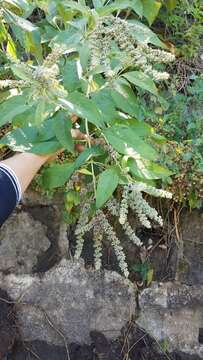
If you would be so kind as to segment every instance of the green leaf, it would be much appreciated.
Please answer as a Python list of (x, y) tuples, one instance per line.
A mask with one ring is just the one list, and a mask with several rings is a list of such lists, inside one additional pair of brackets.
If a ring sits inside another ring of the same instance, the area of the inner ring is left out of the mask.
[(22, 10), (27, 13), (28, 12), (32, 11), (34, 8), (35, 7), (27, 2), (29, 1), (23, 0), (4, 0), (4, 3), (7, 3), (18, 8), (18, 9)]
[(143, 14), (147, 19), (150, 26), (154, 21), (157, 16), (162, 5), (161, 2), (153, 0), (142, 0), (143, 6)]
[(102, 113), (103, 120), (107, 123), (112, 123), (115, 119), (119, 117), (118, 113), (117, 113), (115, 104), (111, 95), (111, 89), (103, 89), (99, 91), (97, 91), (92, 93), (92, 99), (96, 105), (98, 109), (100, 109)]
[(88, 65), (88, 64), (90, 57), (90, 50), (87, 42), (79, 48), (79, 51), (80, 61), (83, 71), (85, 71)]
[(167, 48), (165, 44), (161, 41), (157, 35), (145, 25), (142, 23), (136, 20), (129, 20), (129, 23), (137, 25), (136, 26), (135, 31), (132, 31), (132, 36), (138, 41), (142, 43), (146, 43), (146, 44), (150, 43), (157, 46), (165, 49)]
[(126, 119), (125, 122), (119, 122), (117, 123), (121, 125), (125, 125), (125, 126), (133, 129), (133, 130), (136, 134), (136, 136), (143, 138), (151, 138), (151, 137), (153, 133), (153, 128), (149, 125), (143, 121), (141, 121), (134, 119)]
[(46, 103), (45, 105), (45, 100), (46, 99), (43, 98), (39, 99), (37, 105), (35, 114), (34, 119), (35, 117), (35, 122), (36, 126), (38, 126), (39, 128), (40, 125), (44, 120), (46, 118), (45, 109)]
[(92, 156), (98, 156), (103, 155), (103, 152), (99, 146), (91, 146), (93, 147), (84, 150), (78, 157), (75, 161), (75, 169), (79, 169), (86, 161), (87, 160)]
[(136, 129), (133, 129), (133, 127), (126, 127), (119, 125), (117, 125), (102, 131), (104, 134), (109, 142), (119, 153), (131, 156), (135, 156), (135, 158), (138, 154), (146, 159), (152, 160), (156, 159), (158, 155), (154, 148), (149, 145), (144, 141), (140, 138), (136, 132)]
[(93, 4), (95, 9), (102, 8), (103, 6), (103, 4), (101, 0), (93, 0)]
[(71, 113), (77, 114), (80, 117), (85, 118), (90, 122), (97, 126), (98, 127), (103, 127), (104, 125), (103, 119), (101, 114), (92, 100), (88, 98), (83, 94), (79, 92), (76, 91), (72, 93), (65, 99), (60, 99), (60, 102), (63, 107), (68, 109)]
[(147, 282), (147, 286), (148, 286), (152, 283), (154, 274), (154, 271), (155, 270), (151, 269), (147, 272), (147, 280), (146, 278)]
[(14, 42), (11, 36), (8, 33), (8, 39), (6, 51), (11, 57), (15, 59), (17, 58), (16, 47)]
[[(139, 109), (135, 96), (134, 97), (134, 101), (132, 100), (128, 94), (123, 92), (123, 94), (113, 89), (111, 91), (111, 95), (114, 102), (117, 108), (121, 110), (126, 113), (127, 113), (133, 117), (137, 117), (137, 115), (139, 111)], [(128, 90), (128, 87), (126, 87), (126, 90)], [(123, 95), (124, 93), (124, 97)]]
[(59, 111), (55, 116), (54, 114), (53, 123), (53, 127), (56, 137), (62, 146), (69, 151), (72, 152), (74, 151), (74, 144), (73, 139), (71, 133), (72, 124), (70, 119), (67, 118), (67, 114), (65, 112)]
[(7, 22), (10, 24), (13, 24), (21, 28), (22, 30), (30, 32), (36, 31), (38, 28), (33, 24), (29, 21), (15, 14), (9, 10), (7, 9), (3, 9), (3, 14), (6, 21)]
[(62, 186), (67, 182), (73, 173), (75, 171), (79, 169), (90, 157), (91, 156), (98, 156), (102, 154), (101, 150), (98, 146), (94, 146), (90, 149), (87, 149), (81, 153), (75, 161), (74, 163), (68, 164), (57, 164), (53, 165), (47, 169), (43, 170), (43, 172), (42, 176), (43, 186), (48, 189), (51, 189)]
[(25, 50), (35, 56), (39, 63), (42, 63), (43, 59), (42, 51), (42, 47), (40, 43), (41, 41), (40, 33), (37, 31), (33, 31), (35, 32), (29, 32), (25, 33), (25, 37), (24, 42), (25, 40)]
[(42, 54), (42, 50), (40, 42), (41, 42), (41, 38), (40, 33), (38, 28), (29, 21), (11, 12), (10, 10), (5, 9), (4, 8), (3, 13), (5, 19), (8, 24), (16, 26), (25, 32), (24, 39), (26, 51), (30, 52), (35, 55), (38, 61), (41, 62), (43, 59)]
[(69, 179), (73, 173), (74, 171), (74, 165), (73, 163), (70, 163), (66, 164), (55, 164), (44, 170), (43, 169), (42, 176), (42, 183), (44, 188), (47, 189), (51, 189), (59, 187), (64, 185)]
[(153, 80), (143, 72), (139, 71), (133, 71), (131, 72), (130, 72), (123, 74), (123, 77), (133, 84), (145, 90), (150, 92), (155, 95), (158, 95), (158, 91)]
[(1, 126), (9, 122), (12, 122), (15, 116), (24, 112), (30, 108), (31, 106), (26, 104), (26, 100), (25, 96), (21, 95), (16, 95), (18, 96), (14, 96), (6, 100), (2, 103), (0, 105), (0, 126)]
[(11, 67), (11, 69), (14, 75), (23, 80), (28, 81), (26, 80), (31, 80), (32, 78), (32, 73), (29, 72), (28, 69), (23, 66), (24, 65), (18, 64), (12, 64)]
[(81, 4), (74, 1), (70, 1), (70, 0), (65, 4), (68, 8), (70, 8), (77, 11), (81, 12), (83, 16), (89, 16), (91, 14), (90, 9), (89, 7)]
[[(50, 141), (48, 141), (39, 143), (35, 143), (26, 150), (26, 151), (31, 153), (38, 154), (53, 154), (60, 150), (61, 149), (61, 145), (58, 141), (54, 140)], [(16, 151), (22, 151), (24, 152), (25, 150), (21, 150), (20, 149)]]
[(141, 0), (117, 0), (113, 2), (109, 5), (97, 10), (98, 13), (102, 16), (104, 16), (116, 11), (122, 10), (130, 8), (134, 10), (140, 17), (143, 15), (143, 6)]
[(54, 153), (60, 149), (61, 149), (61, 145), (60, 144), (56, 139), (54, 140), (41, 142), (37, 142), (39, 133), (37, 127), (26, 127), (21, 129), (19, 128), (14, 130), (8, 133), (0, 140), (0, 144), (7, 145), (12, 149), (15, 151), (25, 152), (29, 152), (39, 154), (45, 154)]
[(75, 51), (76, 49), (77, 44), (79, 44), (81, 40), (82, 36), (82, 35), (78, 30), (73, 27), (71, 27), (68, 29), (60, 32), (51, 40), (50, 45), (52, 47), (56, 44), (61, 44), (65, 45), (67, 50), (70, 50)]
[(96, 194), (96, 205), (97, 209), (101, 208), (105, 203), (112, 195), (118, 185), (119, 181), (119, 171), (117, 167), (116, 166), (112, 166), (99, 175), (99, 177)]
[(76, 61), (72, 60), (74, 61), (67, 61), (62, 71), (63, 83), (64, 86), (66, 90), (72, 92), (79, 88), (80, 86), (80, 81), (78, 75), (76, 63)]
[(165, 0), (164, 2), (165, 4), (169, 11), (170, 9), (170, 11), (174, 10), (177, 4), (177, 0)]
[(166, 178), (171, 175), (170, 171), (164, 167), (160, 165), (147, 160), (141, 159), (128, 158), (127, 165), (129, 168), (131, 173), (138, 178), (142, 180), (151, 180), (162, 179)]

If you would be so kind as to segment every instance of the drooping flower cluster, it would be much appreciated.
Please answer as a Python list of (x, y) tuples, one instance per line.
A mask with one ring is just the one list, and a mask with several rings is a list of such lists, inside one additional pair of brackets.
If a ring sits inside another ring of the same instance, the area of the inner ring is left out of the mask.
[(150, 220), (154, 220), (161, 226), (163, 225), (163, 221), (156, 210), (150, 206), (144, 198), (142, 192), (144, 192), (156, 197), (171, 198), (172, 194), (168, 192), (140, 182), (141, 183), (130, 184), (125, 186), (123, 192), (123, 198), (121, 202), (119, 222), (120, 221), (121, 225), (125, 223), (127, 219), (128, 208), (131, 208), (137, 215), (142, 225), (147, 228), (151, 228)]
[[(165, 191), (161, 189), (157, 189), (144, 183), (135, 183), (124, 186), (121, 202), (119, 202), (116, 198), (112, 197), (106, 204), (106, 210), (113, 216), (118, 218), (123, 230), (126, 235), (135, 245), (139, 247), (143, 245), (141, 241), (137, 236), (134, 229), (131, 226), (128, 220), (128, 210), (129, 208), (136, 213), (141, 224), (147, 228), (151, 228), (151, 221), (156, 221), (161, 226), (163, 225), (163, 221), (156, 210), (150, 206), (144, 198), (142, 192), (147, 193), (151, 195), (168, 198), (171, 198), (171, 193)], [(102, 240), (104, 236), (109, 240), (113, 247), (122, 273), (127, 277), (129, 274), (124, 252), (119, 239), (114, 228), (110, 223), (105, 213), (101, 210), (97, 210), (94, 216), (90, 221), (89, 216), (89, 211), (91, 206), (90, 202), (85, 201), (82, 207), (81, 213), (75, 231), (77, 242), (75, 256), (78, 260), (81, 254), (84, 242), (84, 234), (92, 230), (93, 230), (95, 268), (99, 270), (101, 266), (102, 248)]]
[(158, 71), (152, 67), (154, 64), (167, 63), (172, 62), (175, 58), (173, 54), (159, 49), (154, 49), (145, 43), (138, 42), (134, 35), (138, 30), (140, 33), (139, 25), (135, 23), (131, 23), (123, 19), (109, 15), (99, 19), (95, 29), (92, 32), (89, 37), (91, 56), (91, 68), (99, 66), (104, 66), (106, 76), (109, 77), (113, 76), (114, 72), (111, 66), (111, 58), (116, 54), (123, 68), (131, 66), (143, 71), (146, 74), (150, 76), (156, 81), (168, 79), (169, 75), (167, 72)]

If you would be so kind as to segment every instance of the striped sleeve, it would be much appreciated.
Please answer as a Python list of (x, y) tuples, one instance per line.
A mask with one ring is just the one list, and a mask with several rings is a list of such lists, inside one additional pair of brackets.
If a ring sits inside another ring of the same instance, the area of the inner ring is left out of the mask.
[(18, 179), (16, 175), (12, 169), (6, 165), (2, 163), (0, 163), (0, 227), (12, 212), (21, 198), (22, 194), (21, 187)]

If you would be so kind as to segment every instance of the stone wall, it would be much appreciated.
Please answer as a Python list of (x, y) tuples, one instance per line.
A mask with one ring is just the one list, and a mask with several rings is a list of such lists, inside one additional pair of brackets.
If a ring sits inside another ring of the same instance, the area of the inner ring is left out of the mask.
[[(90, 268), (86, 268), (83, 261), (73, 262), (69, 250), (69, 237), (66, 226), (61, 222), (60, 209), (61, 201), (60, 197), (50, 201), (32, 192), (28, 192), (24, 198), (22, 204), (4, 225), (0, 231), (0, 288), (7, 293), (11, 300), (16, 304), (17, 320), (19, 331), (17, 335), (18, 340), (31, 342), (42, 341), (50, 345), (65, 347), (65, 343), (75, 342), (90, 344), (91, 340), (89, 334), (93, 330), (101, 332), (109, 339), (116, 339), (125, 325), (134, 318), (138, 327), (143, 329), (159, 344), (166, 341), (169, 352), (181, 351), (203, 359), (203, 342), (202, 338), (203, 324), (203, 213), (199, 211), (182, 213), (179, 239), (175, 241), (175, 255), (171, 264), (172, 274), (170, 281), (160, 281), (160, 277), (148, 288), (138, 294), (135, 284), (121, 277), (118, 273), (105, 270), (97, 272)], [(162, 261), (163, 267), (167, 251), (158, 248), (153, 263), (154, 268), (158, 259)], [(132, 254), (136, 255), (137, 250), (126, 244), (125, 249), (133, 262)]]

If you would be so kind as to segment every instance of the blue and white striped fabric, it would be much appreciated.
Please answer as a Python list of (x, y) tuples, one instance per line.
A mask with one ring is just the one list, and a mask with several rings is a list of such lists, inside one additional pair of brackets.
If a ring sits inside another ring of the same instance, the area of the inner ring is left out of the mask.
[(22, 193), (21, 191), (21, 187), (18, 179), (16, 175), (12, 169), (6, 165), (2, 163), (0, 163), (0, 227), (12, 212), (21, 198)]

